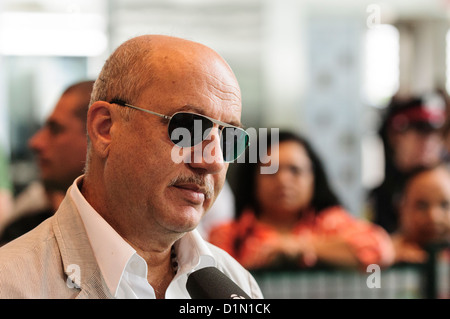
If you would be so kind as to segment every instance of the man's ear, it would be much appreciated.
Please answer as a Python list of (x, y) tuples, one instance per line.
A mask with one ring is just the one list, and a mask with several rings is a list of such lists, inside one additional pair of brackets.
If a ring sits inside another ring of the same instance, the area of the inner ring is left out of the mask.
[(87, 128), (89, 136), (92, 146), (97, 154), (103, 158), (108, 157), (109, 148), (111, 141), (112, 116), (110, 108), (111, 108), (111, 104), (103, 101), (97, 101), (91, 105), (88, 111), (87, 120)]

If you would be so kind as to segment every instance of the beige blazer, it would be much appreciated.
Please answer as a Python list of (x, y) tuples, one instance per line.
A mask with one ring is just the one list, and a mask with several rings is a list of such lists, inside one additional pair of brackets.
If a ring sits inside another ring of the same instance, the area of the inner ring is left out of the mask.
[[(0, 248), (0, 299), (11, 298), (21, 299), (26, 298), (41, 299), (56, 298), (60, 299), (73, 298), (112, 298), (98, 266), (87, 236), (83, 223), (75, 205), (70, 196), (67, 195), (54, 215), (43, 222), (33, 230)], [(217, 247), (207, 243), (210, 250), (217, 262), (217, 267), (225, 273), (253, 298), (263, 298), (262, 292), (252, 275), (225, 252)]]
[(0, 298), (112, 298), (102, 277), (89, 242), (83, 223), (70, 196), (66, 196), (55, 215), (46, 220), (33, 230), (0, 248)]

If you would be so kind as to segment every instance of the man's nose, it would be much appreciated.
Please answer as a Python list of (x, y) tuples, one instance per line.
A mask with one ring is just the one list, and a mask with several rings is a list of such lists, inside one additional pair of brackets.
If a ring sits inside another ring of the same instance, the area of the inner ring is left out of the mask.
[(44, 141), (45, 130), (46, 129), (42, 128), (38, 131), (29, 139), (28, 144), (31, 149), (36, 152), (38, 152), (43, 149)]

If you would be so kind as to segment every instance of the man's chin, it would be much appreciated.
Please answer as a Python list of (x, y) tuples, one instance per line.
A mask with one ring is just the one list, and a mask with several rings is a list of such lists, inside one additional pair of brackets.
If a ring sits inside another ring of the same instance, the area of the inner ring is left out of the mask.
[(190, 206), (185, 206), (177, 209), (176, 214), (177, 218), (172, 221), (172, 229), (177, 232), (183, 233), (184, 232), (188, 232), (194, 230), (199, 224), (204, 214), (203, 212), (203, 208), (197, 208)]

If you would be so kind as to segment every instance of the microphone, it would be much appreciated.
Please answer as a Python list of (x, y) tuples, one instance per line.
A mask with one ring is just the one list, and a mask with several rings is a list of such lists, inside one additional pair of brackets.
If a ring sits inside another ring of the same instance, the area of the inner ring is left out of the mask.
[(187, 290), (192, 299), (251, 299), (244, 291), (222, 272), (215, 267), (206, 267), (191, 273), (188, 277), (186, 285)]

